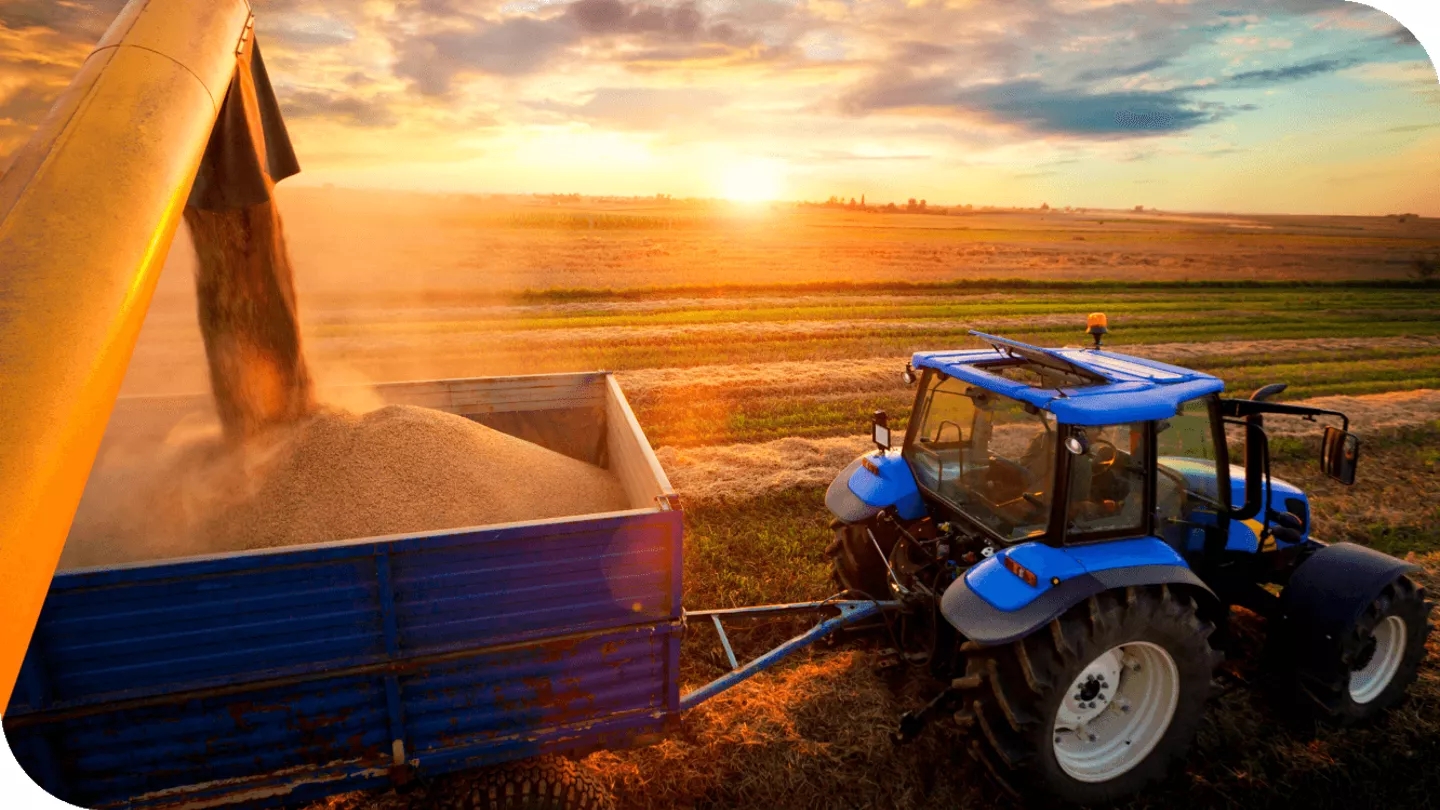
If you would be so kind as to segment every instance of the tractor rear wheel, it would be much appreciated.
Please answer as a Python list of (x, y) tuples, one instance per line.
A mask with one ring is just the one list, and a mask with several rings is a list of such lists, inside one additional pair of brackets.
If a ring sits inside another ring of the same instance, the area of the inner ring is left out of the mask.
[(1431, 626), (1427, 623), (1433, 604), (1426, 601), (1424, 589), (1403, 575), (1386, 587), (1352, 626), (1332, 640), (1332, 645), (1322, 650), (1289, 650), (1294, 640), (1277, 637), (1272, 653), (1283, 692), (1297, 699), (1298, 708), (1312, 719), (1343, 727), (1370, 721), (1401, 700), (1409, 687), (1417, 678)]
[(970, 751), (1009, 792), (1019, 795), (1037, 793), (1079, 804), (1115, 801), (1165, 776), (1189, 749), (1204, 711), (1214, 669), (1223, 657), (1208, 643), (1215, 626), (1197, 616), (1197, 606), (1185, 592), (1161, 585), (1101, 593), (1070, 609), (1044, 629), (1009, 645), (968, 650), (966, 676), (971, 684), (956, 719), (975, 728)]
[[(863, 595), (875, 599), (890, 599), (890, 590), (886, 561), (876, 547), (876, 542), (888, 554), (895, 540), (872, 523), (845, 524), (836, 520), (834, 540), (827, 550), (834, 562), (833, 578), (841, 589), (851, 591), (853, 595)], [(875, 540), (870, 539), (873, 532)]]

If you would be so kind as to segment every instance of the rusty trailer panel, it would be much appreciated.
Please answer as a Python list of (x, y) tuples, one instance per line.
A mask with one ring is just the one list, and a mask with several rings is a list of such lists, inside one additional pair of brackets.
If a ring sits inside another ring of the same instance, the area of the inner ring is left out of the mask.
[[(274, 806), (300, 803), (344, 791), (556, 751), (623, 746), (639, 735), (654, 735), (679, 708), (678, 667), (681, 629), (682, 513), (651, 493), (670, 489), (662, 474), (633, 493), (631, 510), (572, 518), (365, 539), (61, 573), (53, 581), (3, 724), (6, 737), (25, 771), (50, 793), (80, 806), (140, 808)], [(611, 425), (609, 458), (636, 458), (632, 472), (653, 456), (642, 434), (616, 438)], [(605, 375), (575, 375), (603, 398), (619, 395)]]

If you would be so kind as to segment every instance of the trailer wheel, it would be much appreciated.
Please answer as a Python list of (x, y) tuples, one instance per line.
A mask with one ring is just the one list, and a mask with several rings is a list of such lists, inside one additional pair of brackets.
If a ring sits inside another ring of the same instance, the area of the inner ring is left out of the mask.
[(556, 756), (543, 756), (483, 769), (474, 773), (456, 777), (451, 791), (454, 801), (446, 802), (444, 806), (456, 810), (614, 810), (614, 800), (609, 791), (591, 771), (579, 762)]
[[(885, 558), (876, 549), (876, 542), (888, 554), (895, 540), (871, 522), (857, 524), (841, 523), (835, 527), (834, 539), (827, 551), (834, 560), (833, 578), (841, 589), (859, 592), (876, 599), (891, 598)], [(872, 531), (876, 541), (871, 540)]]
[(1133, 794), (1149, 783), (1163, 778), (1184, 756), (1194, 738), (1209, 695), (1212, 673), (1223, 656), (1208, 644), (1214, 625), (1198, 617), (1196, 604), (1184, 591), (1158, 585), (1101, 593), (1072, 608), (1042, 630), (1009, 645), (968, 650), (966, 674), (971, 684), (956, 719), (975, 728), (970, 750), (1006, 790), (1017, 795), (1038, 794), (1080, 804), (1114, 801)]
[[(1350, 726), (1372, 720), (1402, 699), (1409, 686), (1416, 680), (1430, 630), (1428, 618), (1434, 604), (1426, 602), (1424, 589), (1403, 575), (1386, 587), (1353, 625), (1333, 640), (1333, 646), (1319, 650), (1278, 652), (1271, 657), (1278, 667), (1283, 690), (1300, 699), (1298, 707), (1315, 720), (1339, 726)], [(1279, 649), (1294, 640), (1277, 639)]]

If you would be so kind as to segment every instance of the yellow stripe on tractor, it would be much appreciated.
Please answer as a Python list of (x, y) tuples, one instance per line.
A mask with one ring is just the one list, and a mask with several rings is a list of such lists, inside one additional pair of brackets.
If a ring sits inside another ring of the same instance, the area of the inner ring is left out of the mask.
[(1257, 520), (1252, 518), (1241, 521), (1245, 526), (1251, 530), (1257, 540), (1257, 550), (1261, 552), (1275, 550), (1276, 546), (1273, 536), (1265, 536), (1265, 527)]

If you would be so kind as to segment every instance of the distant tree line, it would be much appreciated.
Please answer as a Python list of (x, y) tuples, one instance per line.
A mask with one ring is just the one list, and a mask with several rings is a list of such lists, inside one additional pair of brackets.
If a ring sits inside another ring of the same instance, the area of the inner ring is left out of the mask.
[[(797, 207), (835, 209), (882, 213), (908, 213), (942, 215), (964, 214), (976, 211), (987, 212), (1043, 212), (1087, 213), (1089, 209), (1066, 206), (1062, 209), (1053, 208), (1043, 201), (1037, 208), (984, 206), (978, 208), (971, 204), (960, 204), (945, 206), (931, 206), (926, 199), (909, 198), (903, 206), (892, 202), (881, 204), (868, 204), (863, 194), (858, 200), (853, 197), (831, 196), (823, 202), (804, 201), (797, 203)], [(1135, 210), (1143, 210), (1143, 206), (1137, 206)]]
[(833, 195), (823, 202), (801, 201), (799, 207), (836, 209), (869, 212), (892, 213), (907, 213), (944, 214), (974, 210), (972, 205), (958, 205), (946, 207), (931, 207), (926, 199), (909, 198), (903, 206), (890, 202), (872, 205), (867, 203), (865, 196), (861, 195), (858, 201), (855, 197), (846, 198)]

